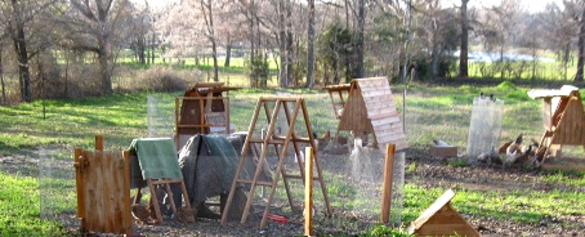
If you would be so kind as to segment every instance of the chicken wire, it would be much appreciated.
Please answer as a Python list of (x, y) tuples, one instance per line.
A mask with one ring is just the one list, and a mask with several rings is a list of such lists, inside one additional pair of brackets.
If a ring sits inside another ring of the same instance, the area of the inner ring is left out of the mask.
[(472, 164), (476, 162), (478, 155), (484, 152), (488, 152), (492, 149), (496, 149), (499, 143), (501, 133), (504, 101), (488, 97), (481, 96), (474, 98), (471, 118), (469, 130), (467, 152), (468, 158), (468, 162)]
[(147, 137), (151, 138), (158, 137), (166, 137), (170, 138), (174, 137), (174, 112), (173, 107), (168, 105), (174, 105), (174, 101), (166, 100), (163, 98), (158, 98), (154, 95), (147, 95), (147, 122), (148, 128), (147, 133)]
[(40, 149), (36, 154), (39, 158), (39, 185), (40, 207), (40, 217), (47, 220), (60, 221), (66, 224), (77, 219), (74, 218), (77, 208), (77, 199), (75, 173), (71, 151), (55, 149)]

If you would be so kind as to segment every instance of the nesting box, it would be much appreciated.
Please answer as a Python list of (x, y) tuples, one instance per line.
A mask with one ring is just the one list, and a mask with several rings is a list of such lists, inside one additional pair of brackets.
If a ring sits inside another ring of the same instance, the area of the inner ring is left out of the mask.
[(469, 237), (480, 236), (480, 234), (455, 210), (450, 203), (455, 194), (450, 188), (434, 203), (426, 210), (421, 215), (421, 216), (411, 223), (407, 230), (411, 234), (419, 236), (465, 236)]

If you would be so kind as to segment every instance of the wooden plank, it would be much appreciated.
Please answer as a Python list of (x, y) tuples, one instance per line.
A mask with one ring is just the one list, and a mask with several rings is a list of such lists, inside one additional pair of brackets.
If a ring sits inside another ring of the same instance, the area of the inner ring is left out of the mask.
[(106, 201), (104, 197), (106, 197), (106, 188), (103, 184), (106, 175), (104, 173), (104, 152), (101, 150), (96, 150), (95, 153), (94, 159), (92, 162), (94, 166), (95, 172), (94, 181), (96, 182), (92, 184), (95, 188), (95, 193), (93, 197), (94, 206), (92, 206), (92, 211), (96, 213), (95, 217), (94, 222), (96, 222), (95, 226), (95, 230), (99, 232), (106, 232), (106, 222), (104, 221), (107, 215), (106, 205)]
[[(75, 148), (74, 153), (74, 165), (76, 173), (76, 180), (77, 202), (77, 217), (81, 218), (85, 218), (85, 212), (84, 183), (84, 179), (83, 175), (84, 171), (84, 166), (83, 162), (85, 159), (83, 156), (83, 150), (80, 148)], [(82, 230), (85, 228), (82, 221)]]
[(382, 223), (387, 224), (390, 222), (390, 217), (392, 193), (393, 175), (394, 158), (395, 150), (395, 144), (388, 144), (386, 148), (386, 152), (384, 168), (384, 175), (382, 201), (382, 210), (381, 219)]
[(103, 211), (104, 215), (101, 220), (104, 224), (104, 228), (102, 232), (107, 233), (114, 233), (114, 220), (115, 216), (114, 203), (114, 198), (113, 187), (116, 183), (113, 177), (114, 171), (112, 165), (112, 156), (111, 152), (103, 152), (101, 167), (103, 176), (101, 184), (95, 184), (102, 186), (102, 193), (101, 197), (96, 197), (103, 201)]
[(104, 149), (104, 140), (103, 135), (96, 135), (95, 138), (95, 150), (103, 151)]
[(128, 151), (123, 151), (123, 167), (122, 171), (123, 183), (122, 191), (123, 195), (122, 205), (123, 209), (123, 220), (122, 225), (124, 229), (124, 233), (128, 236), (132, 236), (132, 222), (131, 209), (130, 186), (130, 156)]
[(313, 149), (310, 147), (306, 147), (305, 150), (306, 157), (305, 162), (305, 178), (304, 182), (305, 186), (304, 219), (304, 236), (312, 236), (312, 223), (313, 201)]
[(158, 223), (162, 223), (163, 220), (162, 217), (158, 200), (156, 193), (156, 189), (152, 182), (152, 179), (147, 179), (147, 183), (151, 194), (150, 197), (151, 202), (154, 208), (155, 213)]

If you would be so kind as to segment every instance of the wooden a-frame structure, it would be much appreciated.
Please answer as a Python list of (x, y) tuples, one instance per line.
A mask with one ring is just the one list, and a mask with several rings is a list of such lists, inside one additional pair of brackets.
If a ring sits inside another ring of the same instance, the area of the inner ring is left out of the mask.
[[(226, 223), (229, 209), (234, 197), (236, 188), (241, 184), (250, 185), (250, 189), (241, 219), (242, 224), (246, 222), (255, 192), (256, 186), (263, 186), (271, 188), (262, 217), (260, 228), (265, 228), (270, 208), (280, 175), (282, 177), (290, 206), (294, 209), (294, 204), (289, 186), (289, 178), (304, 179), (305, 175), (303, 168), (303, 163), (300, 142), (312, 148), (313, 154), (306, 157), (312, 157), (317, 174), (313, 179), (319, 182), (325, 202), (327, 214), (332, 214), (326, 187), (323, 178), (316, 151), (315, 137), (313, 135), (312, 128), (307, 111), (304, 99), (300, 97), (260, 97), (254, 112), (242, 152), (242, 156), (225, 205), (221, 220), (222, 225)], [(271, 182), (261, 181), (259, 179), (263, 164), (268, 153), (269, 145), (274, 147), (278, 156), (278, 163)], [(254, 148), (255, 144), (262, 144), (256, 168), (252, 181), (241, 177), (244, 164), (246, 159), (253, 158), (248, 156), (248, 151)], [(300, 176), (287, 174), (284, 164), (291, 143), (295, 153), (300, 172)], [(268, 130), (262, 138), (258, 137), (263, 124), (258, 124), (259, 116), (263, 109), (268, 125)], [(287, 126), (285, 134), (279, 134), (277, 126), (279, 113), (284, 115)], [(304, 122), (303, 131), (298, 130), (299, 126), (295, 126), (300, 115)], [(308, 137), (302, 137), (298, 135), (301, 133), (306, 133)], [(290, 104), (294, 104), (293, 108), (290, 108)]]
[(439, 198), (414, 221), (410, 225), (407, 229), (407, 233), (419, 236), (454, 236), (452, 235), (460, 236), (475, 237), (481, 235), (451, 206), (451, 199), (456, 195), (450, 188)]
[(585, 146), (585, 115), (582, 102), (578, 88), (573, 86), (565, 85), (559, 90), (532, 90), (528, 92), (529, 97), (536, 99), (543, 99), (543, 119), (545, 131), (541, 140), (539, 148), (546, 148), (548, 153), (554, 153), (562, 148), (562, 145), (574, 145)]
[(401, 150), (408, 147), (402, 123), (398, 112), (396, 109), (388, 80), (386, 77), (375, 77), (371, 78), (362, 78), (352, 80), (350, 86), (347, 100), (344, 104), (338, 127), (338, 132), (343, 130), (348, 131), (352, 131), (355, 133), (365, 133), (374, 135), (374, 145), (383, 145), (392, 143), (396, 145), (396, 150)]

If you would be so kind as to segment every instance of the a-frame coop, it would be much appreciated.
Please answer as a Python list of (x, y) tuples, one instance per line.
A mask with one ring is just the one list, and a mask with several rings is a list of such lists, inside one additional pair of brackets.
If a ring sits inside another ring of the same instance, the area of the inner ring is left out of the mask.
[(406, 139), (398, 111), (396, 109), (388, 80), (386, 77), (376, 77), (374, 78), (367, 78), (355, 79), (351, 82), (347, 100), (343, 108), (338, 127), (338, 131), (352, 131), (356, 134), (364, 133), (373, 135), (374, 139), (373, 144), (376, 146), (389, 144), (391, 143), (396, 145), (396, 150), (407, 148)]
[(470, 237), (481, 236), (451, 205), (451, 200), (455, 194), (452, 190), (449, 189), (427, 209), (421, 214), (421, 216), (411, 223), (407, 230), (411, 234), (418, 236), (465, 236)]
[[(237, 187), (243, 185), (249, 185), (249, 192), (241, 220), (242, 224), (246, 222), (248, 217), (257, 186), (271, 187), (263, 213), (260, 228), (265, 228), (267, 220), (279, 178), (282, 177), (290, 206), (294, 209), (294, 204), (290, 189), (289, 179), (304, 179), (303, 161), (301, 152), (302, 146), (313, 148), (313, 163), (317, 174), (312, 177), (319, 182), (325, 202), (328, 215), (332, 214), (326, 187), (323, 178), (316, 151), (315, 139), (312, 132), (312, 128), (304, 99), (299, 97), (260, 97), (256, 106), (242, 152), (242, 156), (227, 200), (222, 214), (221, 225), (225, 224), (234, 195)], [(277, 155), (278, 163), (271, 182), (261, 181), (259, 179), (263, 164), (267, 158), (270, 146), (274, 148)], [(255, 144), (261, 144), (256, 168), (252, 181), (241, 176), (246, 159), (254, 159), (248, 155), (250, 150), (255, 148)], [(293, 159), (295, 158), (301, 175), (294, 175), (285, 169), (285, 159)], [(279, 120), (286, 120), (287, 129), (278, 129)], [(266, 134), (260, 135), (262, 129), (268, 127)], [(292, 145), (294, 155), (288, 154)], [(265, 119), (260, 118), (261, 113), (265, 114)], [(279, 130), (286, 131), (282, 135)], [(296, 123), (301, 120), (303, 124)], [(278, 116), (284, 114), (284, 118)]]
[(198, 83), (193, 87), (185, 92), (184, 96), (175, 99), (175, 139), (178, 150), (191, 136), (198, 134), (220, 133), (229, 134), (231, 129), (234, 129), (230, 125), (229, 98), (222, 95), (225, 92), (239, 88), (224, 86), (224, 82), (209, 82), (207, 83)]
[(529, 97), (536, 99), (543, 99), (543, 118), (545, 131), (539, 146), (547, 149), (547, 153), (551, 154), (559, 152), (563, 145), (574, 145), (585, 146), (585, 115), (582, 102), (578, 88), (573, 86), (565, 85), (559, 90), (532, 90), (528, 92)]

